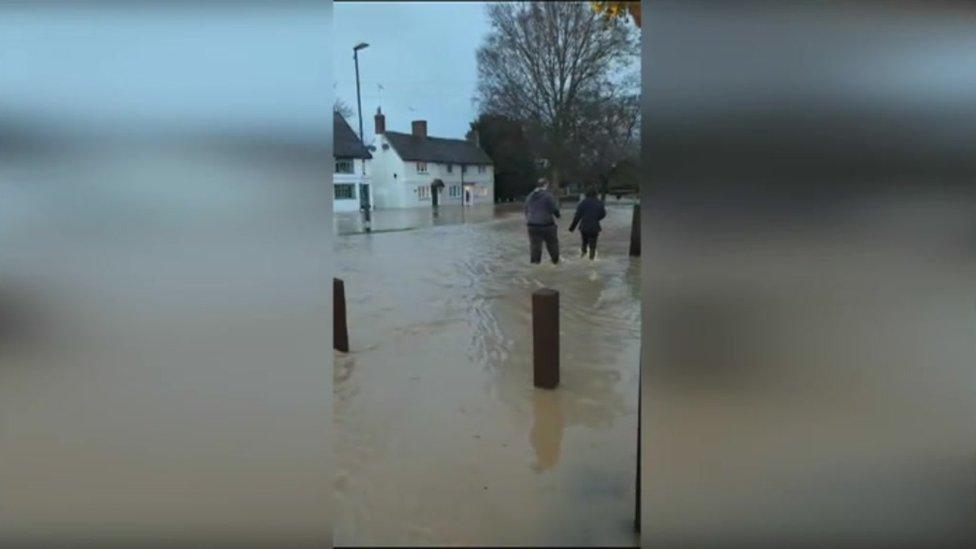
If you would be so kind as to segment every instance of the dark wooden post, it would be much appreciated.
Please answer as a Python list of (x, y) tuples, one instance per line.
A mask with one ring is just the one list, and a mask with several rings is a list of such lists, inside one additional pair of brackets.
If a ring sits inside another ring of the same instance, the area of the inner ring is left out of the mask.
[(344, 286), (343, 280), (334, 277), (333, 290), (333, 331), (334, 349), (343, 352), (349, 352), (349, 344)]
[(559, 381), (559, 293), (555, 290), (543, 288), (536, 291), (532, 295), (533, 329), (534, 381), (534, 385), (541, 388), (552, 389), (557, 388)]
[(640, 532), (641, 528), (641, 438), (641, 403), (642, 393), (640, 379), (641, 379), (640, 370), (640, 362), (639, 360), (638, 385), (638, 416), (637, 439), (637, 461), (636, 484), (635, 527), (635, 532)]
[(635, 204), (634, 206), (631, 231), (630, 249), (629, 256), (640, 257), (640, 204)]

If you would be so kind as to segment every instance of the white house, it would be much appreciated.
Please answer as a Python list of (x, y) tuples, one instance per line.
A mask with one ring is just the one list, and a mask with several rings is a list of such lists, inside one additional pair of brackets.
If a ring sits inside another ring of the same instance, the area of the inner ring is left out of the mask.
[(333, 180), (334, 194), (334, 212), (355, 212), (361, 209), (361, 200), (365, 199), (372, 209), (374, 202), (370, 192), (370, 170), (371, 156), (369, 151), (361, 141), (343, 117), (338, 113), (334, 113), (333, 153), (335, 161), (335, 168)]
[(476, 133), (470, 131), (466, 139), (448, 139), (428, 136), (426, 120), (413, 121), (411, 134), (386, 131), (384, 116), (378, 108), (375, 117), (375, 137), (370, 148), (373, 152), (371, 170), (376, 208), (408, 208), (444, 205), (467, 205), (490, 204), (494, 202), (494, 170), (492, 161), (479, 145)]

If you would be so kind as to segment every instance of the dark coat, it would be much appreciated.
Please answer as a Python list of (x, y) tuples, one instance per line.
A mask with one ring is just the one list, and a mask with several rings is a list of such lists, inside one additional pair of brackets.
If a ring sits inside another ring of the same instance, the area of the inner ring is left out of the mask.
[(569, 230), (573, 231), (578, 225), (581, 233), (588, 234), (595, 234), (601, 232), (600, 220), (606, 217), (606, 210), (603, 203), (598, 199), (594, 197), (586, 197), (578, 204), (576, 212)]
[(560, 218), (559, 204), (555, 197), (548, 191), (541, 188), (536, 188), (527, 198), (525, 204), (525, 213), (527, 224), (534, 227), (547, 227), (555, 224), (554, 218)]

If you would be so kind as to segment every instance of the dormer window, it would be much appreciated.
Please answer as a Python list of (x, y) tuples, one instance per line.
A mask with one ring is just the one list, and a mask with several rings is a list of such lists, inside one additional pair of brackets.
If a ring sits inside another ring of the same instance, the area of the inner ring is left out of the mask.
[(420, 173), (428, 173), (427, 163), (425, 162), (417, 162), (416, 164), (417, 172)]

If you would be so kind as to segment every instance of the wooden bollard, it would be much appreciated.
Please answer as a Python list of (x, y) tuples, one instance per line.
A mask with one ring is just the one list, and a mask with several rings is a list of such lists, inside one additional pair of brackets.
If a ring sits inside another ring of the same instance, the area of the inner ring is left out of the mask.
[(349, 352), (349, 344), (344, 285), (343, 280), (334, 277), (333, 286), (333, 333), (334, 349), (343, 352)]
[(635, 203), (633, 213), (631, 231), (630, 249), (629, 256), (640, 257), (640, 205)]
[(641, 507), (640, 503), (641, 499), (641, 401), (642, 395), (640, 378), (641, 376), (639, 361), (638, 380), (638, 415), (637, 438), (637, 457), (636, 488), (635, 518), (634, 525), (635, 531), (639, 533), (641, 529)]
[(532, 296), (533, 329), (534, 385), (540, 388), (553, 389), (557, 387), (559, 382), (559, 293), (555, 290), (543, 288), (534, 292)]

